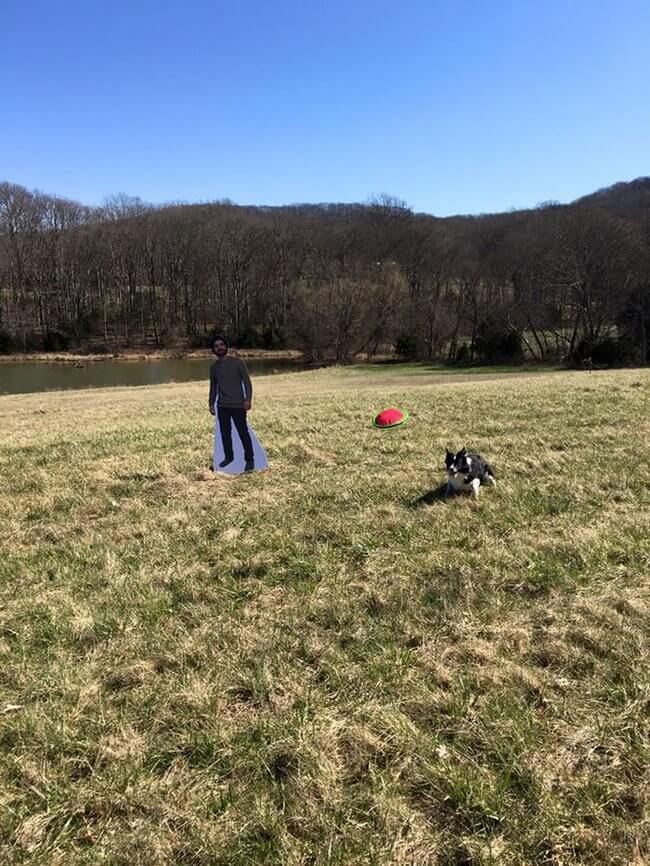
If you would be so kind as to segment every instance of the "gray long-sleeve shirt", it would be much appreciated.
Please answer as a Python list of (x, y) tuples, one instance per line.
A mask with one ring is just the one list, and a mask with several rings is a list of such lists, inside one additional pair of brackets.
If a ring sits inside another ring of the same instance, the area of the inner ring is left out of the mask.
[(211, 365), (210, 377), (209, 407), (213, 408), (217, 397), (219, 405), (225, 408), (243, 408), (244, 400), (250, 401), (252, 397), (252, 384), (246, 367), (242, 359), (227, 355)]

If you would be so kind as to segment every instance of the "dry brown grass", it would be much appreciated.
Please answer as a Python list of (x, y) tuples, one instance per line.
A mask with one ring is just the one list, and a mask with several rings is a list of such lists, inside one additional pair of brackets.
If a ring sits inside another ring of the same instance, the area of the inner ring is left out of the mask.
[[(204, 385), (171, 385), (0, 398), (0, 745), (0, 860), (9, 864), (400, 864), (642, 864), (650, 858), (648, 750), (650, 574), (647, 454), (650, 378), (644, 371), (445, 381), (400, 367), (299, 373), (257, 380), (253, 425), (268, 449), (272, 471), (245, 479), (220, 479), (209, 472), (211, 433)], [(478, 501), (436, 499), (445, 445), (477, 447), (497, 469), (499, 486)], [(374, 412), (393, 403), (410, 409), (413, 418), (405, 429), (377, 432), (368, 424)]]

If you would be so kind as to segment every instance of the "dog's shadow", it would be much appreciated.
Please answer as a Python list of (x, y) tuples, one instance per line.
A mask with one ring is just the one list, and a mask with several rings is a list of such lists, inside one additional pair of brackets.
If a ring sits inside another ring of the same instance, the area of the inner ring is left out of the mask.
[(432, 505), (438, 502), (444, 502), (453, 497), (453, 493), (447, 493), (447, 484), (443, 483), (437, 488), (427, 491), (416, 499), (406, 503), (409, 508), (414, 509)]

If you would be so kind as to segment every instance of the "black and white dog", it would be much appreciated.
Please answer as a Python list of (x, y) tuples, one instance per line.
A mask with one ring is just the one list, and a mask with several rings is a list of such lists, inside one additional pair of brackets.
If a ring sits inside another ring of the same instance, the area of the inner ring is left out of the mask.
[(496, 487), (496, 482), (492, 468), (480, 455), (468, 452), (463, 448), (455, 455), (447, 449), (445, 461), (448, 477), (445, 495), (461, 492), (470, 492), (474, 500), (478, 498), (479, 487), (483, 484), (489, 484)]

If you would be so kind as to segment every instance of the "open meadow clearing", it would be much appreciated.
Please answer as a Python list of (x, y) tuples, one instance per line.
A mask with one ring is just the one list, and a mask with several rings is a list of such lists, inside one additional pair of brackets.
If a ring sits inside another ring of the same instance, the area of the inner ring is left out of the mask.
[[(0, 397), (0, 863), (9, 864), (196, 865), (297, 864), (638, 864), (650, 862), (649, 772), (650, 664), (650, 374), (644, 370), (434, 379), (424, 370), (396, 367), (312, 371), (256, 379), (251, 423), (267, 450), (272, 471), (231, 480), (210, 473), (212, 430), (205, 383)], [(479, 500), (437, 498), (446, 446), (482, 452), (496, 470), (498, 487), (482, 489)], [(373, 414), (392, 404), (410, 411), (407, 427), (379, 432), (370, 425)]]

